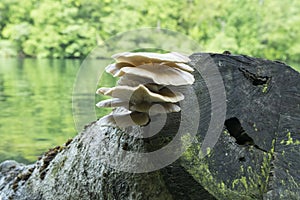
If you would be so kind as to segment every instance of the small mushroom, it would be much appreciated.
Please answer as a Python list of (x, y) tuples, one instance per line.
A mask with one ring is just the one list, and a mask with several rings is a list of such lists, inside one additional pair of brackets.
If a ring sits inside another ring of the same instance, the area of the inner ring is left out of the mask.
[(129, 126), (141, 125), (142, 126), (148, 124), (150, 120), (148, 114), (139, 112), (135, 112), (127, 111), (129, 112), (114, 113), (107, 115), (101, 118), (99, 121), (101, 123), (109, 125), (116, 125), (116, 124), (121, 128), (125, 128)]
[(151, 110), (151, 114), (156, 114), (167, 113), (178, 112), (181, 110), (179, 106), (175, 104), (171, 103), (151, 103), (153, 104), (145, 103), (139, 103), (141, 104), (132, 105), (130, 108), (130, 110), (134, 110), (140, 112), (147, 112), (148, 114), (149, 110)]
[(131, 111), (136, 111), (140, 112), (149, 113), (150, 108), (152, 113), (152, 114), (167, 113), (175, 112), (179, 112), (180, 111), (180, 107), (178, 105), (171, 103), (164, 103), (166, 102), (160, 103), (140, 102), (136, 104), (132, 104), (131, 102), (126, 101), (116, 98), (112, 98), (114, 99), (109, 99), (101, 101), (95, 105), (98, 107), (123, 107)]
[[(121, 63), (115, 63), (108, 65), (105, 69), (107, 73), (111, 73), (115, 77), (119, 75), (116, 75), (121, 73), (120, 70), (124, 67), (138, 67), (141, 65), (137, 66), (135, 66), (129, 63), (123, 62), (119, 62)], [(188, 65), (184, 63), (177, 63), (169, 62), (155, 63), (149, 62), (151, 63), (145, 63), (140, 65), (150, 64), (158, 64), (167, 66), (175, 68), (189, 72), (193, 72), (194, 70), (193, 68)], [(151, 65), (148, 66), (151, 67)]]
[(158, 92), (166, 87), (164, 85), (160, 85), (153, 83), (146, 83), (145, 85), (150, 91), (154, 92)]
[(112, 56), (117, 62), (124, 62), (129, 63), (135, 66), (138, 66), (147, 63), (153, 63), (170, 62), (183, 63), (187, 63), (191, 61), (188, 57), (183, 55), (176, 52), (174, 52), (162, 54), (147, 52), (139, 52), (133, 53), (129, 52), (125, 52), (123, 53), (119, 53)]
[(161, 89), (158, 93), (151, 92), (148, 88), (143, 85), (140, 85), (136, 87), (124, 86), (118, 86), (111, 88), (99, 88), (96, 93), (98, 94), (102, 94), (126, 100), (131, 100), (129, 101), (133, 103), (146, 102), (168, 102), (175, 103), (180, 101), (184, 99), (184, 95), (182, 93), (178, 92), (174, 92), (166, 88)]
[(160, 64), (165, 65), (172, 67), (178, 68), (185, 71), (189, 72), (193, 72), (194, 70), (193, 68), (188, 65), (184, 63), (180, 63), (168, 62), (164, 62)]
[(134, 66), (128, 63), (121, 62), (119, 63), (114, 63), (109, 65), (105, 68), (106, 72), (111, 74), (114, 75), (119, 72), (122, 67), (134, 67)]
[(164, 85), (160, 85), (155, 83), (154, 84), (152, 80), (142, 77), (132, 75), (128, 74), (126, 74), (120, 78), (117, 83), (118, 85), (122, 86), (126, 85), (128, 86), (135, 87), (141, 84), (142, 84), (147, 87), (147, 88), (153, 92), (157, 92), (166, 86)]
[[(120, 69), (119, 73), (115, 74), (115, 76), (121, 76), (125, 74), (129, 74), (150, 79), (155, 83), (163, 85), (175, 85), (173, 86), (188, 85), (193, 84), (194, 80), (195, 80), (192, 74), (182, 70), (164, 65), (157, 64), (153, 63), (155, 64), (148, 64), (142, 65), (138, 67), (124, 67)], [(151, 67), (148, 66), (151, 65)]]
[(166, 86), (164, 85), (160, 85), (155, 83), (154, 84), (152, 80), (142, 77), (140, 77), (128, 74), (126, 74), (120, 78), (117, 83), (118, 85), (122, 86), (126, 85), (128, 86), (135, 87), (141, 84), (142, 84), (147, 87), (147, 88), (153, 92), (157, 92)]
[(117, 82), (117, 84), (121, 86), (121, 85), (125, 85), (135, 87), (141, 84), (145, 85), (145, 84), (149, 83), (153, 83), (154, 82), (150, 79), (143, 77), (127, 74), (124, 74)]
[(129, 105), (129, 102), (128, 101), (117, 98), (111, 98), (113, 99), (109, 99), (101, 101), (96, 104), (96, 106), (100, 108), (101, 107), (125, 107)]

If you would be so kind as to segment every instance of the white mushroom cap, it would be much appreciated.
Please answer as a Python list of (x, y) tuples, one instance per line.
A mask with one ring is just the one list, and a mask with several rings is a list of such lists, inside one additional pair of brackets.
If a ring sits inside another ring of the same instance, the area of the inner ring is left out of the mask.
[(133, 75), (128, 74), (124, 74), (118, 81), (117, 84), (121, 86), (124, 85), (128, 86), (135, 87), (141, 84), (145, 85), (147, 88), (153, 92), (157, 92), (163, 88), (164, 87), (165, 87), (164, 85), (160, 85), (153, 83), (154, 82), (150, 79), (144, 78), (146, 77), (141, 77)]
[(124, 67), (120, 69), (119, 73), (115, 74), (115, 76), (121, 76), (125, 74), (129, 74), (150, 79), (155, 83), (162, 85), (172, 85), (176, 86), (192, 84), (195, 80), (193, 75), (185, 71), (175, 68), (169, 67), (165, 65), (155, 64), (147, 64), (136, 67)]
[(148, 88), (143, 85), (140, 85), (136, 87), (124, 86), (118, 86), (111, 88), (99, 88), (96, 93), (98, 94), (102, 94), (126, 100), (131, 100), (129, 101), (135, 104), (136, 104), (140, 102), (171, 102), (173, 103), (178, 102), (184, 99), (184, 95), (182, 93), (178, 92), (174, 92), (166, 88), (161, 89), (158, 93), (151, 92)]
[(153, 83), (154, 82), (150, 79), (143, 77), (133, 75), (129, 74), (124, 74), (117, 82), (118, 85), (125, 85), (135, 87), (141, 84)]
[(190, 60), (188, 57), (176, 52), (166, 53), (165, 54), (146, 52), (141, 52), (133, 53), (129, 52), (125, 52), (123, 53), (119, 53), (112, 56), (117, 62), (124, 62), (129, 63), (135, 66), (138, 66), (142, 64), (149, 63), (169, 62), (173, 62), (184, 63), (190, 62)]
[(159, 64), (164, 65), (166, 65), (172, 67), (178, 68), (185, 71), (189, 72), (193, 72), (194, 70), (193, 68), (188, 65), (184, 63), (168, 62), (163, 62)]
[(109, 65), (105, 68), (106, 72), (111, 74), (114, 75), (119, 72), (122, 67), (134, 67), (134, 66), (128, 63), (121, 62), (119, 63), (114, 63)]
[[(114, 63), (109, 65), (105, 68), (106, 70), (106, 72), (111, 73), (114, 77), (118, 76), (122, 76), (124, 73), (120, 70), (124, 67), (140, 67), (138, 66), (134, 66), (128, 63), (120, 62), (122, 63)], [(154, 65), (152, 64), (165, 66), (172, 67), (189, 72), (193, 72), (194, 70), (193, 68), (188, 65), (184, 63), (178, 63), (168, 62), (165, 62), (161, 63), (150, 63), (144, 64), (142, 65), (147, 65), (150, 67)]]
[(106, 72), (110, 73), (115, 76), (116, 73), (123, 67), (133, 67), (149, 63), (155, 63), (165, 65), (172, 67), (175, 67), (188, 72), (193, 72), (194, 70), (193, 68), (186, 64), (184, 64), (190, 61), (190, 59), (189, 58), (185, 56), (175, 52), (170, 53), (166, 54), (152, 53), (132, 53), (126, 52), (124, 53), (116, 54), (112, 56), (112, 57), (116, 58), (118, 62), (116, 63), (111, 64), (106, 67)]
[(111, 98), (113, 99), (109, 99), (101, 101), (96, 104), (96, 106), (100, 108), (103, 107), (123, 107), (131, 111), (136, 111), (141, 112), (148, 113), (151, 108), (151, 113), (157, 114), (161, 113), (165, 113), (178, 112), (181, 110), (179, 106), (175, 104), (171, 103), (156, 103), (144, 102), (140, 102), (137, 104), (133, 104), (130, 102), (117, 98)]
[(97, 103), (96, 106), (100, 108), (101, 107), (127, 107), (129, 106), (129, 102), (128, 101), (117, 98), (111, 98), (113, 99), (109, 99), (103, 100)]
[(105, 116), (100, 119), (99, 121), (101, 124), (110, 125), (116, 125), (121, 128), (125, 128), (130, 126), (141, 125), (146, 125), (149, 123), (150, 119), (148, 115), (149, 114), (144, 113), (127, 111), (128, 112), (113, 113)]
[(146, 83), (145, 85), (150, 91), (154, 92), (158, 92), (164, 88), (166, 87), (164, 85), (160, 85), (153, 83)]

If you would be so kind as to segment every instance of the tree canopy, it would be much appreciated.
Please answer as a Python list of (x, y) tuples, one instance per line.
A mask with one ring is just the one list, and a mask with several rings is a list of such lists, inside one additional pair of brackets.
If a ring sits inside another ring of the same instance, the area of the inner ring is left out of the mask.
[(0, 56), (20, 56), (58, 58), (78, 58), (86, 56), (95, 46), (118, 33), (144, 27), (154, 27), (158, 26), (185, 34), (197, 42), (206, 51), (220, 52), (227, 50), (240, 54), (244, 54), (271, 59), (277, 59), (285, 61), (296, 62), (300, 61), (300, 0), (288, 0), (284, 1), (278, 0), (216, 0), (212, 1), (202, 0), (180, 0), (176, 1), (168, 0), (145, 0), (141, 1), (131, 0), (14, 0), (1, 0), (0, 5)]

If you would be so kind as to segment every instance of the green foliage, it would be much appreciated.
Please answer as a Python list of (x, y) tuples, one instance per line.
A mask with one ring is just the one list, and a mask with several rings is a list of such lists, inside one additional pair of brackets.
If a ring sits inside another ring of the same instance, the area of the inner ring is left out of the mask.
[(7, 40), (0, 40), (0, 57), (16, 56), (17, 56), (17, 53), (16, 48), (12, 42)]
[(108, 39), (118, 33), (144, 27), (160, 27), (180, 32), (187, 35), (196, 41), (207, 51), (221, 52), (227, 49), (238, 54), (245, 54), (272, 59), (295, 62), (300, 61), (300, 2), (296, 0), (283, 1), (279, 0), (228, 0), (224, 1), (218, 0), (213, 1), (199, 0), (180, 0), (176, 1), (168, 0), (146, 0), (140, 1), (130, 0), (22, 0), (21, 4), (19, 0), (1, 0), (0, 5), (0, 41), (7, 40), (11, 42), (13, 49), (7, 50), (7, 44), (0, 43), (0, 54), (16, 56), (16, 52), (22, 55), (36, 57), (50, 57), (57, 58), (62, 57), (75, 58), (84, 57), (98, 44), (102, 44), (104, 40)]

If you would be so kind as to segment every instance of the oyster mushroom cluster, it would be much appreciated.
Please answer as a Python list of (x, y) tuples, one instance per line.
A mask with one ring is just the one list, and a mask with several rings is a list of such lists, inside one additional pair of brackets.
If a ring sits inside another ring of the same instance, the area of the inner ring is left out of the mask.
[(100, 121), (105, 121), (104, 124), (115, 124), (121, 127), (126, 127), (134, 125), (147, 125), (150, 121), (150, 116), (164, 113), (179, 112), (180, 110), (178, 103), (184, 99), (184, 95), (181, 93), (174, 90), (177, 86), (190, 85), (194, 83), (194, 78), (191, 72), (195, 71), (187, 63), (191, 61), (187, 56), (174, 52), (162, 54), (158, 53), (140, 52), (133, 53), (128, 52), (112, 55), (116, 62), (106, 67), (106, 71), (116, 77), (120, 77), (117, 83), (117, 86), (110, 88), (99, 88), (96, 93), (99, 94), (111, 96), (111, 99), (103, 100), (96, 104), (97, 107), (119, 107), (110, 114), (100, 119)]

